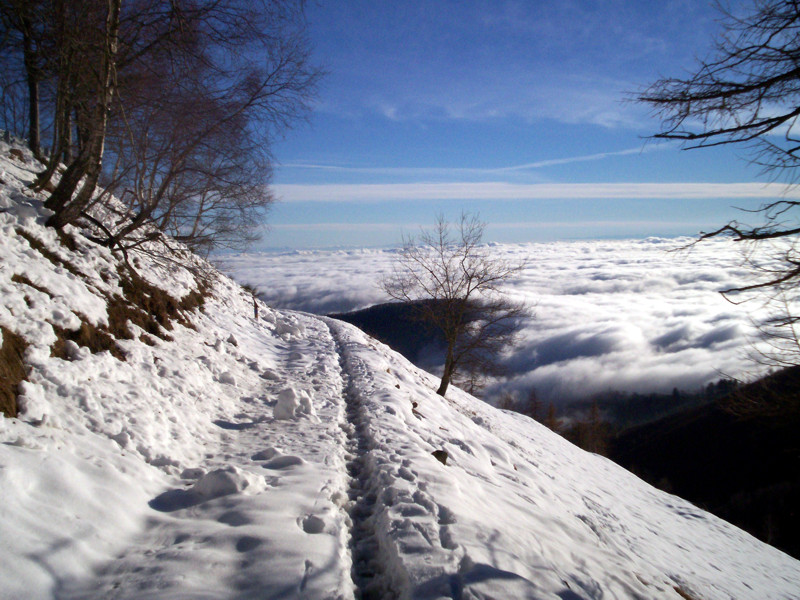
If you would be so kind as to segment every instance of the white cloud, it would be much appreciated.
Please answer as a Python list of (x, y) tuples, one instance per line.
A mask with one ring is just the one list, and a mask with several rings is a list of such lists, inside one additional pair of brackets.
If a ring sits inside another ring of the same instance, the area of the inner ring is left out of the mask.
[(621, 150), (542, 160), (518, 165), (488, 168), (404, 167), (356, 167), (343, 165), (294, 162), (282, 164), (280, 168), (289, 169), (312, 170), (335, 173), (343, 173), (363, 175), (381, 175), (397, 177), (452, 177), (460, 175), (481, 176), (489, 176), (522, 172), (554, 166), (599, 160), (617, 156), (623, 156), (648, 153), (659, 150), (674, 149), (677, 145), (669, 143), (660, 143)]
[(336, 232), (345, 233), (364, 232), (385, 231), (393, 233), (397, 232), (397, 225), (392, 223), (334, 223), (326, 222), (324, 223), (300, 223), (280, 224), (270, 225), (270, 229), (274, 230), (289, 231), (324, 232)]
[(347, 184), (282, 184), (274, 186), (274, 191), (285, 202), (390, 202), (402, 200), (515, 200), (560, 199), (698, 199), (723, 198), (735, 199), (784, 197), (800, 200), (800, 189), (774, 183), (745, 182), (741, 183), (559, 183), (519, 184), (504, 182), (453, 182), (449, 183)]
[[(682, 244), (675, 239), (492, 245), (495, 250), (513, 259), (526, 258), (528, 267), (508, 285), (508, 292), (533, 304), (535, 317), (525, 323), (517, 346), (506, 357), (511, 376), (502, 385), (525, 393), (532, 386), (542, 398), (556, 400), (588, 395), (612, 389), (643, 392), (670, 391), (675, 387), (689, 391), (725, 375), (739, 376), (753, 366), (745, 356), (750, 348), (751, 321), (750, 306), (737, 307), (724, 300), (717, 291), (747, 281), (738, 246), (726, 240), (697, 245), (691, 252), (666, 252)], [(276, 305), (319, 313), (342, 312), (386, 301), (377, 282), (390, 269), (393, 250), (343, 250), (253, 254), (228, 257), (226, 268), (240, 280), (260, 287), (266, 299)]]

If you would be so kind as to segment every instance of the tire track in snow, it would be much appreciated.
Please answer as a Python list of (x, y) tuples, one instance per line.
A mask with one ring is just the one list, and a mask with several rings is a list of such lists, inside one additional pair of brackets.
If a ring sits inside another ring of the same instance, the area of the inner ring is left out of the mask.
[(348, 438), (347, 449), (349, 457), (347, 464), (349, 480), (349, 511), (351, 530), (350, 548), (352, 560), (352, 576), (357, 598), (363, 600), (382, 599), (391, 600), (399, 596), (393, 585), (378, 533), (377, 521), (385, 507), (380, 499), (381, 485), (373, 454), (374, 440), (369, 431), (366, 414), (359, 391), (354, 381), (358, 376), (367, 374), (367, 369), (356, 360), (348, 350), (348, 342), (343, 339), (338, 322), (323, 318), (331, 333), (339, 359), (343, 394), (346, 405), (346, 421), (341, 424)]

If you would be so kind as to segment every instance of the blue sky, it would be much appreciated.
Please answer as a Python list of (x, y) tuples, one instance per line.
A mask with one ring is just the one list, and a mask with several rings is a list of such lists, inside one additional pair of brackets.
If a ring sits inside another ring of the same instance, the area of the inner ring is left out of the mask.
[(381, 246), (398, 242), (401, 237), (431, 223), (438, 212), (455, 219), (462, 210), (477, 212), (487, 224), (487, 240), (505, 242), (692, 234), (742, 216), (733, 207), (754, 208), (782, 191), (782, 186), (765, 187), (766, 181), (742, 157), (743, 151), (728, 147), (681, 152), (676, 145), (646, 140), (660, 125), (645, 107), (625, 100), (627, 96), (661, 76), (681, 76), (710, 51), (720, 15), (705, 0), (564, 0), (557, 2), (533, 0), (332, 0), (309, 3), (307, 9), (315, 60), (328, 71), (309, 122), (300, 124), (275, 145), (275, 191), (281, 199), (268, 216), (270, 229), (259, 247)]

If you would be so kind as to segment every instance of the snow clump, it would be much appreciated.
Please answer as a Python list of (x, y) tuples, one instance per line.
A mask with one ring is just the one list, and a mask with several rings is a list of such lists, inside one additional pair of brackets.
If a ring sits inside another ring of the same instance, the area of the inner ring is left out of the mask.
[(273, 411), (273, 415), (275, 419), (283, 420), (296, 419), (302, 416), (307, 416), (316, 419), (316, 413), (309, 394), (304, 390), (296, 390), (292, 388), (288, 388), (279, 393), (277, 403)]

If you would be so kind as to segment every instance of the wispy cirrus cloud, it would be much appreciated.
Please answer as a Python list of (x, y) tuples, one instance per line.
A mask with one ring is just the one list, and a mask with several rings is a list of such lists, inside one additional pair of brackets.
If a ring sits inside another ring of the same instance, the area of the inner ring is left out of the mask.
[(788, 188), (784, 184), (751, 182), (733, 183), (627, 183), (550, 183), (520, 184), (497, 181), (485, 182), (347, 184), (281, 184), (273, 186), (275, 191), (284, 202), (386, 202), (416, 200), (515, 200), (560, 199), (694, 199), (728, 198), (733, 199), (783, 198), (800, 199), (800, 188)]
[(551, 167), (583, 162), (596, 161), (614, 157), (642, 154), (665, 149), (674, 149), (676, 144), (666, 143), (634, 147), (617, 151), (612, 151), (535, 161), (522, 164), (498, 167), (476, 168), (446, 167), (363, 167), (342, 165), (295, 162), (288, 162), (280, 165), (282, 169), (294, 169), (342, 174), (427, 177), (436, 176), (456, 176), (460, 175), (487, 176), (516, 173)]
[(331, 222), (319, 222), (317, 223), (285, 223), (270, 225), (270, 229), (274, 230), (285, 231), (324, 232), (343, 232), (347, 233), (362, 232), (389, 232), (394, 233), (398, 230), (398, 225), (394, 223), (353, 223)]
[[(638, 128), (648, 121), (635, 105), (619, 103), (624, 94), (675, 62), (688, 66), (699, 41), (707, 37), (709, 9), (702, 3), (668, 0), (656, 4), (617, 0), (605, 3), (601, 9), (588, 2), (491, 2), (466, 0), (433, 6), (426, 3), (336, 3), (318, 8), (316, 23), (321, 49), (331, 64), (332, 78), (323, 110), (351, 115), (362, 111), (393, 121), (480, 121), (506, 119), (530, 123), (548, 120), (562, 123), (598, 125), (606, 129)], [(340, 43), (345, 21), (347, 44)]]

